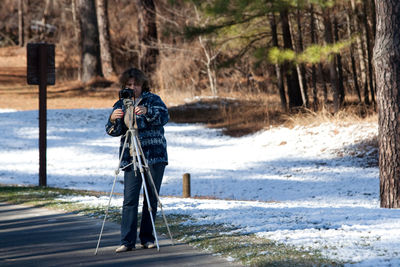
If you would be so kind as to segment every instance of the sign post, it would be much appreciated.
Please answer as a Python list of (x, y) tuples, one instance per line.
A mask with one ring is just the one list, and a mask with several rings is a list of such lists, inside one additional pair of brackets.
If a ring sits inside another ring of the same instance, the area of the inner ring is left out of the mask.
[(39, 186), (47, 186), (47, 158), (46, 154), (47, 146), (47, 85), (55, 85), (55, 47), (53, 44), (41, 43), (29, 43), (27, 46), (27, 84), (39, 85)]

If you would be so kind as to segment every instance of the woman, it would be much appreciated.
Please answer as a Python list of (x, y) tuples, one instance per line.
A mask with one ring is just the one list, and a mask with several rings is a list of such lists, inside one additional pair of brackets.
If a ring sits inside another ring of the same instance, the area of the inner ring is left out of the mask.
[[(166, 144), (163, 126), (169, 121), (169, 116), (167, 108), (159, 96), (150, 93), (147, 78), (142, 71), (132, 68), (125, 71), (120, 78), (120, 82), (122, 89), (120, 92), (120, 100), (115, 103), (112, 112), (106, 125), (106, 130), (109, 135), (114, 136), (121, 136), (120, 154), (125, 140), (125, 134), (128, 129), (123, 120), (125, 109), (123, 102), (123, 98), (130, 97), (135, 101), (135, 110), (137, 121), (139, 139), (143, 150), (144, 155), (148, 162), (149, 168), (158, 192), (159, 192), (165, 168), (168, 163)], [(132, 158), (129, 152), (129, 149), (125, 149), (122, 156), (120, 168), (124, 169), (124, 197), (122, 213), (121, 230), (121, 246), (116, 249), (117, 253), (134, 250), (135, 248), (137, 233), (137, 220), (139, 196), (142, 183), (142, 178), (139, 170), (135, 172), (132, 166)], [(144, 197), (139, 237), (143, 248), (155, 248), (154, 242), (155, 240), (152, 230), (152, 225), (146, 199)], [(155, 218), (157, 210), (157, 199), (153, 191), (149, 177), (145, 176), (153, 218)]]

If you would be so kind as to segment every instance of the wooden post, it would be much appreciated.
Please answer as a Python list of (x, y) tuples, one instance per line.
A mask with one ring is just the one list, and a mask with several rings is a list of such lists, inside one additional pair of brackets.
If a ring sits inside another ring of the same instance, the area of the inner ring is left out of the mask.
[(47, 149), (47, 67), (48, 69), (47, 60), (47, 45), (42, 43), (39, 47), (39, 70), (40, 74), (39, 81), (39, 186), (47, 186), (47, 167), (46, 169), (47, 161), (46, 151)]
[(27, 46), (27, 83), (33, 85), (39, 85), (39, 186), (47, 186), (47, 176), (46, 163), (47, 157), (46, 155), (47, 145), (47, 85), (55, 85), (55, 48), (54, 44), (38, 43), (29, 43)]
[(186, 198), (190, 198), (191, 196), (190, 179), (190, 175), (189, 173), (185, 173), (184, 175), (183, 173), (183, 197)]

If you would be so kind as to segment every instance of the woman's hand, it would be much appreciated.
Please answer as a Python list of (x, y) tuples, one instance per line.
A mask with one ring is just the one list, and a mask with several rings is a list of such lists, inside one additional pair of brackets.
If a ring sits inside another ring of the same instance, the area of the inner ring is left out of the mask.
[(115, 120), (119, 118), (123, 118), (124, 114), (125, 113), (121, 110), (123, 109), (115, 109), (112, 113), (110, 117), (110, 121), (113, 123), (115, 123)]
[(138, 115), (143, 115), (147, 113), (147, 108), (144, 106), (139, 106), (135, 107), (135, 113)]

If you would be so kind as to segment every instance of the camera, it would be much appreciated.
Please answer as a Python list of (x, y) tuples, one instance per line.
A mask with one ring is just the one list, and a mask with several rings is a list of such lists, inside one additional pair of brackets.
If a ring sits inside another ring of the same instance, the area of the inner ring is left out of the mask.
[(133, 90), (128, 88), (124, 88), (119, 91), (119, 98), (122, 99), (130, 99), (134, 96), (134, 92)]

